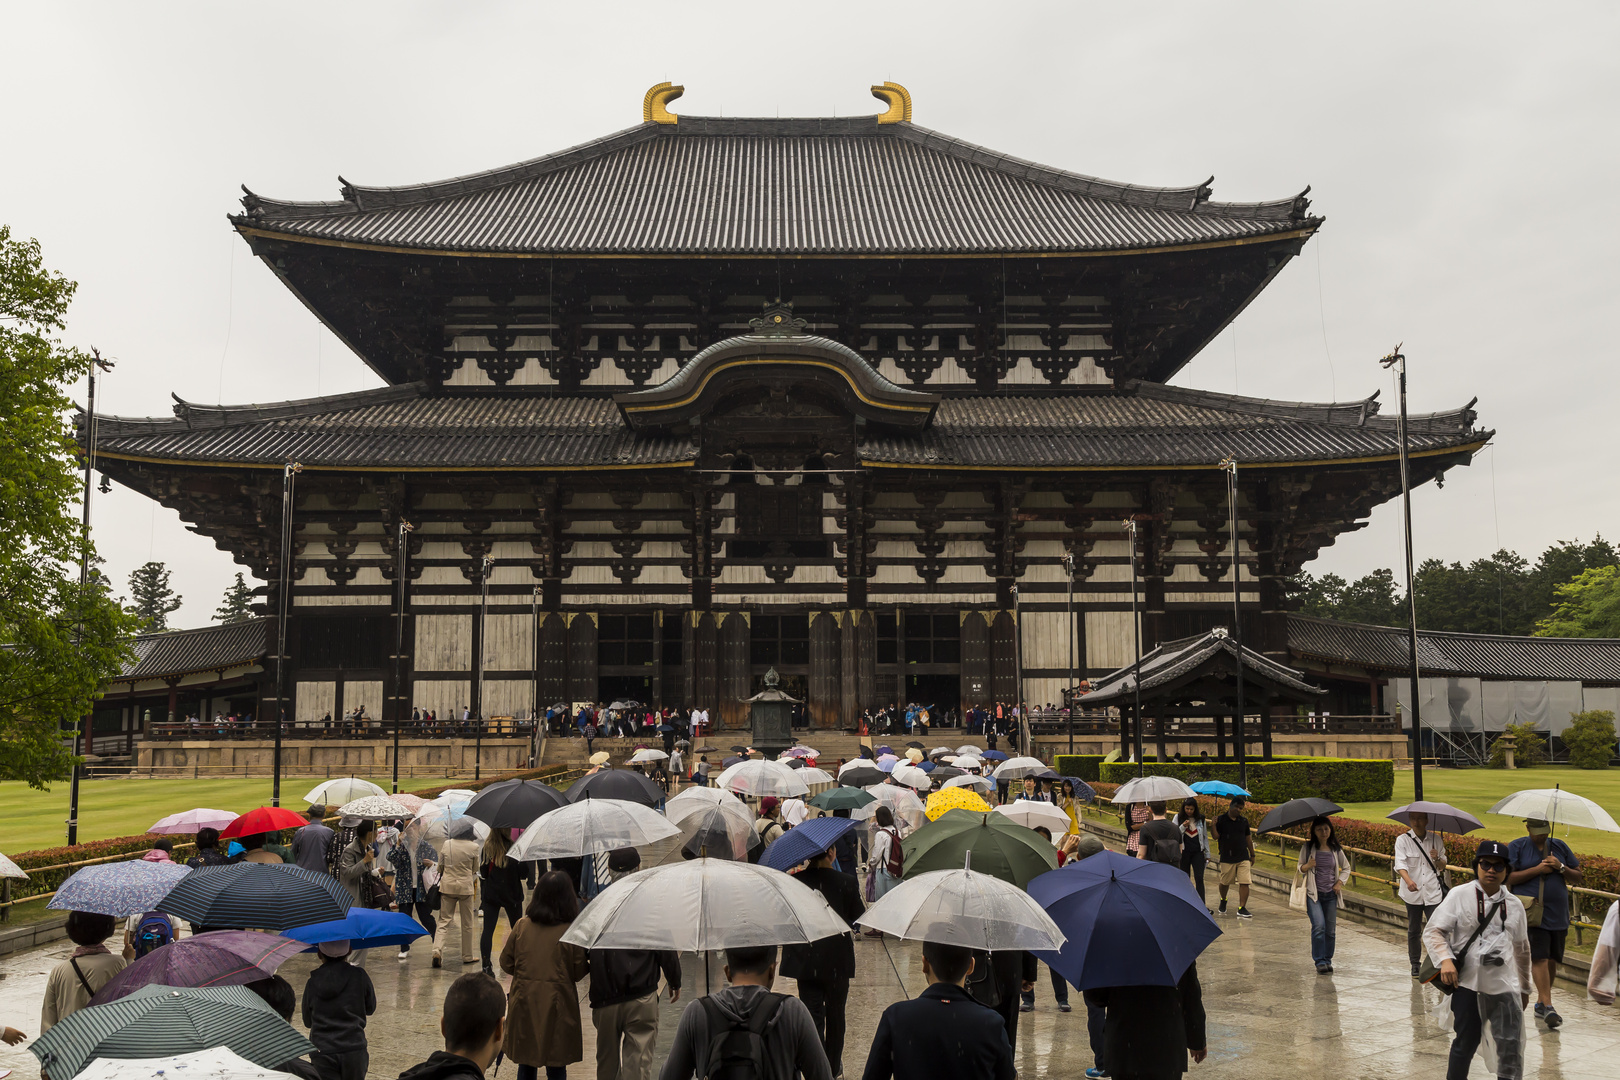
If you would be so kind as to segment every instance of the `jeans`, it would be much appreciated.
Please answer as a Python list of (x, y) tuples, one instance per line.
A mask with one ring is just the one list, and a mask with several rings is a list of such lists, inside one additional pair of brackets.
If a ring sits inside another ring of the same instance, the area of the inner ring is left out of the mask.
[(1522, 1074), (1522, 1049), (1523, 1011), (1518, 994), (1498, 995), (1482, 995), (1458, 985), (1452, 996), (1455, 1036), (1450, 1049), (1446, 1080), (1467, 1080), (1470, 1064), (1481, 1040), (1483, 1025), (1481, 1010), (1489, 1014), (1498, 1060), (1497, 1076), (1509, 1080), (1518, 1080)]
[[(482, 907), (482, 928), (480, 942), (480, 952), (483, 963), (488, 966), (491, 962), (493, 940), (502, 908), (497, 905), (485, 903)], [(514, 904), (504, 908), (508, 920), (509, 930), (523, 916), (519, 905)]]
[(1408, 919), (1407, 941), (1410, 964), (1415, 968), (1421, 963), (1423, 953), (1422, 936), (1422, 929), (1427, 920), (1435, 911), (1438, 905), (1418, 905), (1406, 904)]
[[(1069, 986), (1065, 979), (1056, 971), (1049, 968), (1055, 1001), (1060, 1005), (1067, 1004), (1069, 1000)], [(1035, 998), (1035, 993), (1033, 989), (1029, 991), (1020, 991), (1022, 1003), (1033, 1008)]]
[(1319, 967), (1331, 963), (1335, 951), (1336, 935), (1336, 924), (1339, 902), (1337, 894), (1330, 892), (1319, 895), (1318, 899), (1307, 899), (1306, 906), (1311, 928), (1311, 945), (1313, 962)]
[[(538, 1067), (519, 1064), (517, 1068), (517, 1080), (537, 1080), (538, 1074)], [(566, 1066), (544, 1066), (547, 1080), (566, 1080)]]
[(849, 978), (831, 978), (823, 981), (798, 981), (798, 994), (811, 1016), (813, 1025), (820, 1038), (834, 1077), (842, 1073), (842, 1055), (845, 1041), (846, 1011), (849, 989)]
[(1180, 861), (1180, 868), (1183, 873), (1191, 872), (1193, 881), (1201, 901), (1207, 904), (1204, 881), (1204, 874), (1207, 861), (1200, 850), (1196, 856), (1184, 849)]

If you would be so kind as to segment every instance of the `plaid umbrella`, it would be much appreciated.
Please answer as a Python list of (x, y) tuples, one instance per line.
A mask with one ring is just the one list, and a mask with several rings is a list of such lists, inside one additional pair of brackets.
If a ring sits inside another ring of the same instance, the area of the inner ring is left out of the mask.
[(243, 985), (272, 975), (286, 959), (304, 947), (302, 942), (285, 937), (240, 930), (225, 930), (204, 933), (176, 940), (135, 961), (116, 975), (96, 993), (92, 1004), (101, 1005), (124, 998), (142, 987), (153, 984), (177, 987), (195, 987), (225, 985)]
[(992, 808), (983, 798), (969, 788), (963, 787), (950, 787), (929, 794), (926, 804), (925, 815), (930, 821), (937, 821), (946, 811), (959, 808), (980, 812), (990, 812)]
[(240, 986), (185, 988), (146, 986), (115, 1002), (84, 1008), (60, 1021), (28, 1047), (53, 1080), (69, 1080), (96, 1058), (142, 1058), (183, 1053), (223, 1046), (255, 1064), (270, 1068), (313, 1051), (312, 1044), (275, 1013), (260, 996)]
[(60, 886), (47, 907), (58, 910), (76, 910), (122, 917), (152, 911), (178, 882), (191, 873), (183, 863), (132, 861), (81, 867)]
[(27, 873), (18, 867), (16, 863), (0, 852), (0, 878), (28, 879)]
[(353, 901), (349, 893), (334, 877), (288, 864), (241, 863), (201, 868), (188, 875), (157, 905), (158, 909), (200, 925), (216, 927), (248, 927), (278, 930), (344, 918)]

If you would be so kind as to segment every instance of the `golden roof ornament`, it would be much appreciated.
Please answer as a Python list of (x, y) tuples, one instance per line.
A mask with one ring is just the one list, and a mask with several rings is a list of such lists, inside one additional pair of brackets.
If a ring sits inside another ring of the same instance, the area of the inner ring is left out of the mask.
[(888, 105), (887, 111), (877, 117), (877, 121), (880, 125), (912, 121), (912, 107), (911, 94), (900, 84), (887, 80), (881, 86), (871, 86), (872, 95)]
[(684, 94), (684, 86), (679, 86), (667, 81), (655, 85), (646, 92), (643, 103), (643, 121), (669, 125), (677, 124), (678, 116), (668, 111), (667, 105)]

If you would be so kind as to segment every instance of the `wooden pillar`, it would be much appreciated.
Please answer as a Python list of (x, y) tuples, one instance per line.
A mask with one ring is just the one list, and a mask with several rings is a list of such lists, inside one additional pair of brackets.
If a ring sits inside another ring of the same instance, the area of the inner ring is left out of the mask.
[(1264, 760), (1271, 760), (1273, 756), (1271, 707), (1272, 703), (1269, 697), (1261, 699), (1262, 756)]
[(744, 701), (751, 695), (750, 658), (751, 627), (748, 613), (735, 611), (712, 616), (717, 621), (719, 688), (716, 715), (722, 718), (722, 723), (730, 727), (745, 728), (749, 726), (748, 708)]
[(1226, 748), (1226, 735), (1225, 714), (1217, 709), (1212, 716), (1214, 727), (1216, 746), (1215, 759), (1224, 761), (1227, 757)]
[(691, 635), (683, 652), (683, 662), (688, 672), (690, 706), (709, 710), (712, 725), (718, 725), (720, 718), (717, 702), (719, 686), (718, 669), (718, 629), (713, 613), (706, 611), (693, 611), (688, 614), (683, 632), (690, 628)]
[(167, 713), (169, 723), (174, 723), (176, 719), (177, 701), (177, 680), (172, 679), (166, 680), (168, 684)]
[(860, 687), (854, 710), (847, 719), (849, 726), (855, 726), (862, 710), (869, 707), (875, 710), (882, 705), (876, 679), (876, 622), (874, 613), (869, 610), (860, 610), (856, 639), (857, 671)]
[(1153, 710), (1153, 715), (1155, 723), (1155, 744), (1156, 758), (1159, 763), (1163, 763), (1166, 759), (1165, 726), (1166, 720), (1164, 708), (1160, 707)]
[(839, 617), (832, 612), (812, 612), (810, 626), (810, 650), (808, 706), (812, 727), (825, 729), (840, 727), (842, 648), (842, 637)]
[(858, 715), (861, 690), (858, 649), (858, 620), (863, 613), (858, 610), (845, 610), (839, 614), (840, 640), (840, 672), (839, 727), (852, 727), (854, 718)]
[(569, 702), (598, 701), (598, 641), (596, 615), (590, 612), (574, 612), (567, 615), (567, 685)]
[(959, 613), (960, 625), (959, 639), (961, 656), (959, 672), (961, 702), (964, 710), (970, 705), (993, 706), (989, 628), (982, 612), (970, 610)]
[(655, 708), (662, 709), (664, 704), (663, 691), (663, 611), (656, 608), (652, 610), (653, 630), (653, 661), (651, 671), (651, 698)]
[(904, 703), (907, 696), (906, 667), (905, 608), (897, 605), (895, 610), (896, 660), (896, 674), (889, 700), (893, 703)]

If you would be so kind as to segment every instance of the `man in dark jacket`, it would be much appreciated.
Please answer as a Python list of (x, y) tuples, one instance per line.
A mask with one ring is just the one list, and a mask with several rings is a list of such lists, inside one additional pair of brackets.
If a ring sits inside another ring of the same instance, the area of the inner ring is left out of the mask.
[(1003, 1018), (974, 1000), (963, 987), (975, 963), (975, 954), (967, 948), (934, 942), (923, 943), (923, 970), (931, 985), (916, 999), (890, 1005), (881, 1017), (862, 1080), (1000, 1080), (1012, 1080), (1017, 1074)]
[(323, 823), (327, 808), (320, 803), (309, 807), (306, 815), (309, 823), (295, 831), (291, 845), (292, 861), (303, 868), (318, 873), (327, 873), (329, 869), (329, 851), (335, 836), (334, 831)]
[[(776, 977), (776, 947), (768, 946), (726, 949), (724, 974), (730, 986), (691, 1002), (684, 1011), (658, 1080), (688, 1080), (695, 1076), (708, 1076), (714, 1037), (731, 1032), (721, 1046), (739, 1050), (751, 1045), (749, 1025), (759, 1025), (763, 1056), (762, 1069), (756, 1071), (760, 1080), (832, 1080), (833, 1076), (807, 1010), (799, 999), (771, 993), (770, 987)], [(721, 1064), (733, 1066), (741, 1063), (723, 1058)]]
[[(658, 994), (660, 974), (666, 979), (671, 1004), (680, 999), (681, 973), (678, 953), (672, 950), (591, 949), (589, 999), (596, 1033), (597, 1080), (651, 1080), (654, 1050), (658, 1028)], [(614, 882), (640, 868), (640, 856), (633, 847), (612, 851), (609, 856), (610, 879)]]
[(1015, 950), (976, 954), (977, 969), (970, 975), (966, 987), (979, 1003), (994, 1010), (1003, 1018), (1008, 1044), (1015, 1048), (1022, 992), (1033, 990), (1039, 964), (1030, 952)]
[(1174, 1080), (1187, 1071), (1189, 1055), (1194, 1063), (1203, 1061), (1207, 1053), (1204, 1012), (1195, 963), (1189, 966), (1176, 986), (1129, 986), (1085, 990), (1086, 1001), (1105, 1009), (1104, 1058), (1111, 1076), (1161, 1080)]
[[(853, 939), (850, 934), (838, 934), (809, 943), (783, 947), (781, 975), (797, 980), (799, 996), (809, 1011), (835, 1077), (843, 1074), (842, 1056), (845, 1038), (846, 1010), (850, 980), (855, 976), (855, 956)], [(834, 912), (847, 923), (854, 924), (865, 911), (855, 877), (833, 868), (834, 851), (830, 848), (797, 876), (798, 881), (822, 894)]]
[(505, 992), (493, 977), (479, 973), (463, 975), (453, 982), (446, 996), (440, 1025), (446, 1050), (434, 1052), (427, 1060), (404, 1071), (398, 1080), (484, 1080), (485, 1074), (500, 1052), (504, 1037)]

